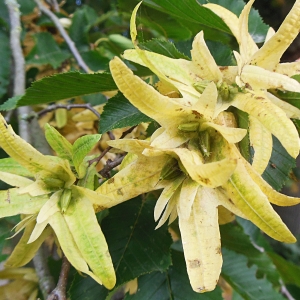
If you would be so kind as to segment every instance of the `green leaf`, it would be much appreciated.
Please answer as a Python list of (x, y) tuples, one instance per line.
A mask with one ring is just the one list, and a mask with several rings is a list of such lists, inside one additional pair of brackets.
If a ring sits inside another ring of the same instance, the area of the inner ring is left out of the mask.
[(154, 52), (171, 58), (177, 59), (181, 58), (183, 59), (190, 60), (190, 58), (178, 51), (173, 43), (169, 41), (158, 39), (153, 39), (148, 41), (140, 43), (139, 42), (139, 47), (142, 49)]
[(222, 251), (224, 261), (222, 269), (222, 275), (226, 281), (230, 284), (233, 289), (245, 299), (254, 300), (284, 300), (285, 298), (280, 294), (274, 290), (271, 283), (265, 278), (258, 279), (256, 276), (257, 267), (254, 265), (249, 268), (247, 264), (248, 260), (246, 256), (237, 253), (224, 248)]
[(268, 280), (275, 285), (279, 285), (280, 276), (278, 271), (274, 265), (272, 261), (263, 249), (259, 250), (252, 243), (248, 235), (244, 231), (242, 227), (237, 224), (230, 223), (225, 225), (220, 226), (221, 237), (222, 241), (222, 246), (228, 249), (244, 255), (246, 256), (250, 264), (254, 264), (258, 267), (258, 271), (260, 275), (267, 276)]
[(73, 159), (73, 161), (76, 171), (79, 172), (79, 168), (87, 154), (92, 150), (96, 143), (100, 140), (101, 136), (100, 134), (89, 134), (91, 135), (86, 135), (79, 138), (75, 141), (72, 147)]
[[(127, 294), (124, 299), (125, 300), (168, 300), (173, 299), (169, 279), (170, 281), (168, 274), (164, 272), (165, 273), (157, 272), (152, 272), (152, 273), (142, 276), (138, 280), (138, 290), (136, 294), (130, 295)], [(190, 298), (185, 298), (188, 299)]]
[(286, 260), (277, 254), (275, 253), (269, 252), (268, 254), (277, 268), (285, 284), (293, 284), (299, 287), (300, 287), (300, 276), (299, 278), (300, 271), (300, 267)]
[(7, 239), (11, 234), (11, 228), (7, 225), (11, 225), (5, 220), (7, 219), (4, 219), (0, 221), (0, 262), (1, 262), (6, 259), (8, 255), (6, 254), (2, 254), (3, 252), (4, 247), (7, 245)]
[[(300, 109), (300, 93), (294, 92), (285, 91), (275, 90), (277, 91), (272, 91), (273, 94), (279, 98), (296, 107), (299, 109)], [(292, 77), (295, 79), (297, 79), (293, 77), (295, 76)]]
[(288, 178), (291, 169), (295, 167), (296, 163), (295, 164), (295, 159), (290, 156), (285, 149), (281, 144), (276, 137), (273, 136), (273, 148), (271, 158), (269, 163), (267, 167), (262, 175), (263, 179), (267, 181), (275, 190), (280, 190)]
[(156, 226), (153, 215), (155, 203), (155, 199), (150, 199), (145, 202), (140, 198), (136, 198), (110, 209), (110, 215), (102, 221), (102, 228), (107, 238), (107, 242), (113, 259), (117, 276), (117, 284), (121, 284), (133, 279), (142, 274), (156, 270), (163, 271), (170, 266), (171, 260), (169, 249), (172, 241), (166, 227), (154, 231)]
[(0, 48), (0, 55), (1, 59), (0, 70), (0, 98), (1, 98), (7, 93), (7, 89), (9, 84), (10, 72), (10, 63), (11, 53), (9, 45), (9, 39), (8, 35), (4, 30), (0, 30), (0, 41), (1, 39)]
[[(248, 161), (250, 161), (250, 146), (249, 133), (247, 132), (246, 136), (239, 142), (240, 150), (243, 157)], [(249, 124), (249, 120), (248, 115), (247, 113), (237, 109), (236, 108), (235, 113), (237, 117), (238, 127), (241, 128), (246, 129), (248, 132)]]
[(56, 43), (52, 35), (48, 32), (41, 32), (34, 35), (35, 45), (31, 51), (26, 58), (26, 64), (32, 64), (39, 65), (50, 64), (54, 68), (58, 68), (61, 64), (64, 61), (72, 55), (67, 52), (63, 52)]
[(168, 13), (160, 12), (156, 10), (146, 6), (142, 6), (140, 10), (138, 15), (138, 19), (139, 23), (141, 23), (145, 26), (155, 30), (162, 36), (167, 39), (182, 40), (190, 39), (192, 35), (192, 31), (181, 23), (181, 22), (175, 19)]
[[(117, 283), (116, 288), (122, 284), (131, 280), (143, 274), (155, 271), (164, 271), (169, 267), (171, 260), (169, 248), (172, 242), (166, 226), (154, 231), (156, 225), (153, 216), (155, 201), (150, 199), (145, 201), (138, 197), (110, 209), (109, 215), (102, 221), (101, 226), (103, 232), (105, 236), (114, 265), (117, 277)], [(74, 300), (99, 300), (105, 299), (107, 292), (105, 288), (89, 278), (77, 277), (69, 291), (70, 297)]]
[(171, 0), (145, 0), (144, 3), (149, 6), (158, 10), (164, 12), (181, 19), (198, 24), (200, 24), (229, 33), (230, 31), (226, 24), (217, 16), (208, 9), (199, 5), (196, 1), (192, 0), (184, 0), (175, 2)]
[(112, 129), (121, 128), (129, 126), (134, 126), (142, 122), (149, 122), (153, 120), (142, 113), (134, 106), (120, 93), (119, 93), (112, 98), (108, 100), (107, 104), (104, 106), (104, 110), (101, 116), (99, 127), (99, 132), (104, 133)]
[(72, 18), (72, 23), (69, 29), (69, 34), (71, 38), (74, 42), (80, 51), (87, 51), (89, 48), (88, 32), (90, 28), (97, 20), (97, 14), (95, 10), (88, 6), (83, 6), (82, 8), (78, 8), (74, 14)]
[(103, 71), (108, 69), (109, 61), (109, 59), (101, 55), (99, 51), (95, 50), (89, 50), (91, 51), (83, 52), (81, 54), (82, 58), (86, 64), (87, 64), (90, 69), (96, 72)]
[(176, 251), (172, 251), (172, 259), (173, 263), (168, 272), (153, 272), (138, 278), (138, 290), (136, 294), (132, 295), (126, 295), (124, 300), (165, 300), (173, 299), (176, 300), (223, 300), (221, 290), (218, 286), (214, 291), (201, 294), (193, 291), (190, 284), (186, 269), (186, 265), (183, 253)]
[(14, 107), (47, 103), (71, 98), (79, 96), (107, 91), (116, 90), (117, 88), (110, 74), (106, 73), (84, 74), (77, 72), (69, 72), (46, 77), (33, 83), (31, 87), (27, 89), (25, 95), (24, 95), (18, 99), (15, 97), (10, 99), (2, 105), (0, 106), (0, 110), (5, 109), (5, 110), (14, 109)]
[[(251, 35), (256, 43), (260, 43), (264, 41), (267, 33), (268, 27), (263, 21), (259, 14), (257, 10), (252, 8), (249, 17), (249, 31)], [(239, 16), (241, 12), (245, 5), (245, 1), (241, 0), (210, 0), (209, 2), (217, 4), (224, 7), (228, 9), (232, 12)], [(208, 2), (206, 0), (196, 0), (200, 3), (204, 4)]]
[(218, 66), (230, 66), (234, 65), (234, 61), (232, 55), (232, 50), (227, 46), (219, 42), (213, 41), (206, 41), (206, 43), (208, 47)]
[(174, 299), (179, 300), (187, 300), (185, 299), (192, 300), (222, 300), (221, 288), (217, 287), (214, 291), (200, 294), (193, 291), (190, 285), (189, 279), (187, 274), (186, 265), (183, 253), (178, 251), (172, 251), (172, 265), (169, 270), (169, 275), (171, 286), (172, 293), (174, 297)]
[(23, 0), (21, 1), (20, 2), (20, 10), (22, 14), (22, 15), (26, 15), (32, 13), (36, 5), (35, 4), (35, 3), (30, 0)]

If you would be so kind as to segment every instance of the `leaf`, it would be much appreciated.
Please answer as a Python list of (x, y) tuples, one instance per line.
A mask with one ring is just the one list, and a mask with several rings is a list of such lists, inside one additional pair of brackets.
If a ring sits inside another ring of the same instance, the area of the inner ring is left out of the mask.
[(75, 141), (72, 147), (73, 158), (73, 162), (77, 172), (79, 173), (79, 168), (87, 154), (90, 152), (101, 137), (101, 135), (99, 134), (89, 134), (91, 135), (86, 135), (79, 138)]
[(7, 239), (11, 233), (11, 227), (8, 225), (10, 225), (7, 221), (7, 219), (2, 219), (0, 222), (0, 262), (1, 262), (6, 259), (8, 255), (6, 254), (2, 254), (4, 253), (3, 250), (5, 247), (7, 243)]
[(211, 11), (200, 5), (195, 1), (191, 0), (184, 0), (175, 2), (171, 0), (147, 0), (143, 2), (149, 6), (163, 12), (165, 12), (171, 15), (184, 20), (195, 23), (200, 24), (229, 33), (230, 31), (224, 22)]
[[(244, 158), (248, 161), (250, 161), (250, 146), (249, 133), (247, 133), (245, 137), (239, 142), (240, 150), (241, 153)], [(239, 128), (243, 128), (247, 130), (248, 130), (249, 126), (249, 118), (248, 120), (249, 115), (246, 113), (242, 111), (237, 109), (235, 113), (236, 113), (238, 125)]]
[(95, 10), (89, 6), (86, 6), (86, 5), (81, 8), (77, 8), (77, 9), (72, 18), (72, 23), (69, 29), (69, 34), (71, 38), (74, 42), (80, 51), (86, 51), (89, 49), (88, 42), (89, 44), (88, 36), (88, 32), (90, 28), (97, 20), (97, 14)]
[(257, 279), (256, 277), (257, 267), (252, 265), (249, 269), (247, 265), (248, 261), (247, 258), (243, 255), (237, 253), (224, 248), (222, 251), (224, 261), (222, 269), (222, 275), (235, 291), (243, 297), (243, 299), (254, 300), (282, 300), (286, 299), (273, 288), (271, 283), (265, 278)]
[(68, 99), (79, 96), (107, 91), (116, 90), (117, 88), (110, 74), (106, 73), (84, 74), (77, 72), (71, 72), (54, 75), (49, 77), (45, 77), (42, 79), (33, 83), (31, 87), (27, 89), (25, 94), (17, 101), (16, 97), (10, 99), (0, 106), (0, 110), (3, 109), (9, 110), (19, 106), (39, 104)]
[(72, 55), (67, 52), (63, 52), (56, 43), (52, 35), (48, 32), (41, 32), (34, 34), (35, 46), (31, 51), (26, 58), (26, 64), (42, 65), (49, 64), (54, 68), (58, 68), (62, 63), (64, 61)]
[[(252, 8), (250, 12), (249, 19), (249, 31), (252, 37), (256, 43), (260, 43), (264, 41), (267, 33), (268, 27), (263, 21), (257, 10)], [(208, 2), (212, 3), (218, 4), (228, 9), (232, 12), (239, 16), (241, 12), (245, 5), (245, 2), (242, 0), (211, 0)], [(203, 4), (207, 3), (207, 1), (205, 0), (196, 0), (200, 3)]]
[(169, 272), (169, 278), (171, 286), (172, 293), (174, 296), (174, 300), (187, 300), (185, 299), (192, 300), (222, 300), (221, 289), (217, 286), (214, 291), (201, 294), (194, 292), (191, 287), (190, 284), (186, 269), (186, 265), (183, 253), (178, 251), (172, 250), (172, 265), (169, 269), (168, 274)]
[(218, 66), (229, 66), (234, 65), (234, 62), (232, 54), (232, 50), (227, 46), (217, 41), (213, 41), (207, 40), (206, 43), (209, 50), (212, 55)]
[(182, 20), (177, 20), (171, 16), (168, 12), (164, 13), (165, 12), (160, 12), (155, 9), (149, 8), (151, 7), (142, 6), (139, 15), (139, 22), (145, 26), (149, 28), (153, 29), (159, 33), (159, 34), (167, 39), (175, 40), (186, 39), (191, 38), (192, 32), (188, 27), (181, 23)]
[(221, 238), (222, 242), (222, 246), (228, 249), (244, 255), (247, 257), (248, 261), (251, 265), (254, 264), (258, 267), (258, 271), (259, 273), (267, 276), (267, 279), (275, 285), (279, 285), (280, 275), (277, 269), (275, 268), (273, 263), (268, 254), (262, 248), (261, 251), (256, 248), (258, 247), (253, 245), (248, 235), (246, 234), (241, 226), (237, 224), (228, 224), (220, 226)]
[[(144, 273), (156, 270), (163, 271), (170, 265), (171, 261), (169, 250), (171, 240), (166, 228), (164, 227), (158, 230), (154, 230), (156, 225), (153, 218), (153, 214), (155, 202), (153, 198), (142, 203), (141, 198), (136, 198), (110, 210), (109, 216), (103, 220), (102, 227), (107, 237), (107, 241), (110, 247), (110, 251), (114, 262), (117, 275), (117, 283), (119, 284), (131, 280)], [(118, 224), (112, 220), (119, 220)], [(133, 267), (130, 268), (126, 267), (129, 265)], [(124, 210), (127, 213), (124, 215)]]
[(284, 91), (276, 90), (271, 92), (279, 98), (296, 107), (299, 109), (300, 109), (300, 93), (294, 92)]
[(181, 58), (183, 59), (190, 60), (190, 58), (178, 51), (174, 44), (172, 42), (160, 39), (153, 39), (145, 42), (139, 43), (139, 47), (144, 50), (150, 51), (172, 58), (177, 59)]
[(300, 268), (298, 265), (291, 263), (293, 262), (288, 261), (282, 257), (277, 254), (272, 252), (267, 252), (268, 255), (272, 260), (279, 272), (285, 284), (293, 284), (299, 287), (300, 287), (300, 280), (299, 276), (300, 272)]
[(217, 287), (213, 292), (207, 292), (202, 294), (194, 292), (191, 287), (186, 270), (186, 267), (183, 252), (172, 251), (172, 259), (173, 263), (168, 272), (153, 272), (138, 278), (138, 290), (136, 294), (132, 295), (127, 294), (124, 300), (162, 300), (166, 299), (167, 300), (171, 299), (178, 300), (222, 300), (221, 288)]
[(108, 100), (107, 104), (104, 106), (104, 110), (101, 116), (99, 127), (99, 132), (104, 133), (112, 129), (121, 128), (129, 126), (134, 126), (142, 122), (150, 122), (153, 120), (142, 113), (126, 99), (123, 95), (119, 93), (114, 97)]
[[(155, 203), (154, 199), (149, 199), (145, 202), (139, 197), (138, 197), (110, 209), (110, 213), (102, 222), (101, 227), (106, 239), (114, 265), (117, 277), (117, 287), (143, 274), (154, 271), (164, 271), (169, 267), (171, 260), (169, 249), (172, 241), (165, 225), (158, 230), (154, 230), (156, 225), (153, 218), (153, 212)], [(96, 282), (92, 282), (87, 278), (80, 278), (69, 290), (72, 300), (83, 299), (94, 300), (105, 299), (98, 296), (105, 295), (105, 289), (100, 287)]]
[(287, 152), (281, 144), (276, 137), (273, 136), (273, 148), (271, 158), (269, 163), (267, 167), (262, 175), (263, 179), (267, 181), (276, 191), (280, 190), (289, 177), (289, 174), (292, 168), (296, 166), (295, 160)]
[(172, 295), (172, 291), (170, 290), (170, 286), (169, 277), (167, 273), (163, 272), (164, 273), (156, 272), (152, 272), (152, 273), (142, 276), (138, 280), (138, 290), (136, 294), (130, 295), (127, 294), (123, 300), (158, 300), (156, 299), (162, 300), (166, 300), (173, 299)]
[(1, 59), (0, 74), (0, 99), (7, 93), (7, 89), (9, 84), (10, 72), (10, 61), (11, 53), (9, 45), (9, 39), (8, 35), (4, 30), (0, 30), (0, 41), (1, 39), (0, 48), (0, 55)]

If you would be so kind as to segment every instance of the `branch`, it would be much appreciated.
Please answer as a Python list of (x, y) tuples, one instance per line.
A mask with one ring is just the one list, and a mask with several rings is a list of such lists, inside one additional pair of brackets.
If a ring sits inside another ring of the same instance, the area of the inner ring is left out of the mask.
[[(20, 37), (22, 29), (20, 20), (20, 16), (19, 5), (16, 0), (5, 0), (9, 12), (10, 24), (10, 46), (12, 53), (14, 68), (13, 96), (22, 95), (25, 91), (25, 60), (24, 58), (20, 40)], [(26, 120), (26, 116), (30, 113), (31, 109), (30, 107), (22, 107), (18, 109), (19, 123), (19, 127), (20, 135), (23, 139), (30, 143), (31, 141), (30, 129)]]
[[(99, 163), (99, 161), (103, 158), (105, 154), (111, 150), (112, 149), (111, 145), (104, 150), (103, 151), (99, 156), (91, 160), (89, 160), (89, 166), (95, 162)], [(120, 139), (124, 138), (127, 134), (132, 132), (136, 126), (134, 126), (122, 133)], [(109, 131), (107, 132), (111, 140), (114, 140), (115, 138), (115, 137), (112, 132)], [(108, 176), (106, 176), (102, 175), (102, 169), (99, 173), (103, 176), (107, 178), (109, 178), (109, 174), (105, 172), (104, 174), (108, 174)], [(112, 162), (111, 159), (110, 162)], [(121, 163), (120, 161), (119, 165)], [(116, 167), (118, 165), (117, 163)], [(109, 172), (111, 170), (110, 168)]]
[(123, 155), (114, 160), (113, 161), (110, 159), (107, 160), (106, 164), (103, 169), (99, 172), (101, 176), (106, 177), (104, 178), (109, 178), (110, 176), (110, 171), (117, 166), (121, 164), (125, 156), (126, 155)]
[[(25, 62), (21, 46), (20, 39), (21, 27), (19, 6), (16, 0), (6, 0), (6, 4), (8, 8), (10, 20), (10, 44), (13, 58), (14, 68), (14, 83), (13, 96), (25, 94)], [(37, 275), (39, 279), (39, 284), (44, 297), (45, 299), (54, 287), (54, 281), (50, 274), (47, 262), (47, 258), (44, 252), (43, 246), (41, 246), (33, 259), (33, 261)], [(26, 119), (31, 110), (31, 107), (22, 107), (18, 108), (19, 122), (19, 133), (21, 137), (29, 143), (31, 144), (33, 135), (31, 133), (31, 127)]]
[(67, 299), (66, 294), (66, 289), (69, 271), (70, 269), (70, 264), (66, 257), (64, 255), (63, 258), (61, 270), (58, 282), (56, 287), (51, 293), (48, 297), (47, 300), (65, 300)]
[(46, 250), (44, 245), (43, 243), (36, 253), (33, 259), (33, 264), (37, 274), (39, 281), (39, 285), (44, 299), (47, 299), (48, 296), (55, 286), (54, 280), (50, 273), (48, 266), (47, 260), (48, 258), (46, 254)]
[(76, 60), (79, 66), (87, 73), (91, 73), (91, 71), (82, 58), (74, 43), (69, 36), (63, 27), (59, 20), (57, 16), (53, 13), (38, 0), (34, 0), (38, 6), (41, 12), (42, 12), (50, 18), (66, 42), (69, 47), (69, 48)]
[(100, 115), (98, 111), (92, 107), (89, 103), (85, 104), (70, 104), (68, 105), (56, 104), (48, 106), (47, 108), (42, 110), (37, 113), (38, 117), (40, 117), (45, 114), (54, 110), (61, 108), (68, 110), (70, 110), (74, 108), (83, 108), (88, 109), (94, 113), (97, 117), (99, 119), (100, 119)]
[(56, 12), (59, 12), (60, 10), (57, 0), (45, 0), (54, 8), (52, 9)]

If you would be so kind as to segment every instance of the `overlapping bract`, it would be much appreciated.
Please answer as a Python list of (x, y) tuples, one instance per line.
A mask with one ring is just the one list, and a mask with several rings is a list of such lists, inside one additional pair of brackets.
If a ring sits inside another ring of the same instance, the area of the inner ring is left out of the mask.
[[(115, 284), (116, 278), (105, 238), (97, 221), (92, 203), (85, 192), (89, 192), (89, 188), (95, 189), (89, 184), (94, 181), (94, 172), (88, 169), (87, 154), (99, 139), (101, 135), (90, 135), (79, 139), (72, 145), (51, 126), (46, 126), (46, 137), (49, 143), (60, 157), (46, 156), (39, 152), (19, 137), (0, 115), (0, 145), (12, 158), (0, 160), (0, 179), (16, 187), (0, 193), (0, 217), (10, 216), (20, 214), (24, 216), (22, 221), (17, 225), (17, 232), (25, 228), (23, 236), (11, 255), (6, 262), (6, 267), (16, 267), (21, 266), (29, 262), (44, 240), (54, 231), (60, 246), (70, 263), (78, 270), (89, 275), (99, 283), (111, 289)], [(78, 184), (74, 185), (77, 176)], [(75, 170), (75, 176), (71, 169)]]
[[(125, 140), (121, 141), (111, 141), (110, 145), (136, 155), (138, 158), (120, 171), (135, 182), (140, 178), (145, 178), (143, 156), (148, 157), (147, 163), (154, 163), (156, 159), (165, 159), (165, 167), (156, 169), (161, 175), (153, 189), (163, 188), (163, 192), (157, 202), (154, 213), (160, 227), (169, 217), (169, 223), (178, 218), (189, 278), (193, 289), (198, 292), (212, 291), (217, 283), (222, 265), (220, 238), (218, 218), (223, 223), (232, 220), (232, 216), (228, 211), (250, 220), (271, 237), (284, 242), (295, 242), (295, 239), (273, 209), (270, 203), (287, 206), (299, 203), (300, 199), (281, 195), (271, 188), (260, 176), (269, 161), (272, 148), (272, 134), (278, 138), (291, 156), (296, 157), (299, 152), (299, 141), (298, 132), (290, 119), (293, 110), (293, 117), (300, 118), (299, 110), (282, 101), (269, 93), (268, 89), (275, 88), (300, 92), (300, 84), (286, 75), (280, 73), (279, 59), (286, 47), (281, 47), (277, 54), (278, 60), (272, 68), (270, 62), (265, 61), (268, 51), (259, 50), (248, 32), (248, 17), (253, 1), (249, 1), (239, 18), (218, 5), (206, 5), (222, 17), (238, 40), (240, 47), (240, 53), (234, 53), (237, 61), (237, 66), (218, 68), (204, 41), (202, 31), (195, 37), (191, 51), (192, 61), (173, 59), (154, 53), (142, 50), (137, 46), (135, 18), (138, 6), (134, 10), (131, 21), (131, 34), (135, 49), (125, 51), (124, 58), (147, 67), (160, 78), (160, 82), (156, 85), (157, 90), (132, 73), (130, 69), (117, 57), (110, 62), (111, 73), (119, 89), (138, 109), (158, 122), (162, 127), (152, 134), (150, 141)], [(255, 154), (253, 165), (249, 164), (241, 155), (235, 143), (239, 142), (246, 133), (244, 129), (236, 128), (234, 116), (226, 111), (231, 105), (248, 113), (250, 138)], [(97, 192), (109, 195), (123, 187), (118, 173), (111, 182), (107, 182), (99, 188)], [(131, 185), (131, 195), (143, 191), (149, 191), (151, 185), (145, 185), (141, 182)], [(141, 171), (137, 174), (131, 173), (132, 164)], [(127, 200), (127, 195), (121, 192), (118, 201)], [(298, 10), (298, 0), (293, 10)], [(289, 35), (284, 29), (279, 33)], [(264, 143), (260, 142), (261, 137), (265, 138)], [(264, 46), (267, 50), (272, 46)]]

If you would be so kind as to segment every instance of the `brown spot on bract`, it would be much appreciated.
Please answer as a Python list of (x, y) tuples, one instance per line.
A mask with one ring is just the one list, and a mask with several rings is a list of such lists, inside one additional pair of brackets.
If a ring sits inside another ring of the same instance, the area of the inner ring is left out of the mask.
[(189, 260), (188, 263), (189, 263), (189, 267), (192, 268), (198, 268), (202, 265), (201, 264), (199, 260)]
[(214, 250), (216, 250), (216, 254), (221, 254), (221, 249), (222, 248), (218, 247)]
[(184, 109), (181, 108), (177, 108), (179, 109), (175, 109), (175, 111), (182, 111)]
[(7, 201), (8, 203), (12, 202), (10, 200), (10, 192), (11, 191), (7, 190), (7, 199), (4, 200)]
[(246, 83), (245, 86), (246, 88), (252, 90), (252, 88), (250, 84), (248, 83)]
[(235, 205), (231, 199), (232, 198), (228, 198), (228, 201), (233, 205)]
[(255, 99), (259, 100), (263, 99), (262, 100), (266, 99), (263, 97), (255, 97)]
[(118, 189), (117, 192), (118, 195), (123, 195), (122, 189)]
[(192, 110), (192, 114), (194, 114), (196, 118), (196, 119), (200, 119), (203, 115), (197, 111), (196, 110)]
[(112, 178), (108, 180), (108, 184), (114, 183), (114, 178)]
[(222, 66), (218, 68), (222, 71), (223, 70), (229, 69), (228, 68), (228, 66)]
[(276, 165), (273, 163), (270, 164), (272, 168), (276, 169)]

